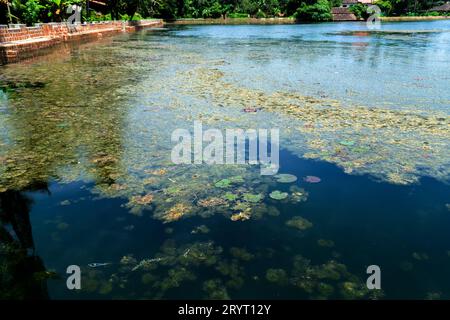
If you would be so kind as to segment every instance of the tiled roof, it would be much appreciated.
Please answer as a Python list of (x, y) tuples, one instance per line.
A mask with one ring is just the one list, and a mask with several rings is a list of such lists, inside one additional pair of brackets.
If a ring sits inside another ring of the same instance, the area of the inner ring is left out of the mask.
[(355, 15), (351, 13), (349, 14), (333, 14), (333, 21), (356, 21), (357, 19)]
[(447, 2), (446, 4), (432, 8), (431, 7), (430, 11), (450, 11), (450, 2)]
[(348, 8), (337, 7), (333, 7), (331, 10), (332, 14), (351, 14), (351, 13)]

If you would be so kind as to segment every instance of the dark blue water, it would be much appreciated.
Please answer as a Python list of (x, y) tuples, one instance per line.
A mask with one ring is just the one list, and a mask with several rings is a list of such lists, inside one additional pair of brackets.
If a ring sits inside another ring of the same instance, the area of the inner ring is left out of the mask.
[[(36, 251), (43, 260), (46, 267), (64, 275), (65, 268), (72, 263), (82, 266), (84, 272), (91, 272), (87, 264), (95, 261), (115, 263), (109, 266), (98, 269), (104, 279), (118, 272), (118, 262), (121, 257), (131, 253), (138, 259), (153, 256), (168, 238), (181, 244), (198, 241), (213, 241), (224, 249), (220, 259), (230, 260), (229, 248), (236, 247), (244, 248), (255, 256), (252, 260), (239, 263), (244, 281), (241, 289), (228, 291), (230, 298), (311, 298), (308, 294), (288, 285), (273, 285), (265, 279), (265, 271), (270, 268), (280, 268), (289, 271), (292, 267), (292, 257), (298, 254), (308, 258), (314, 265), (327, 262), (332, 254), (338, 254), (336, 259), (347, 266), (348, 271), (362, 279), (366, 278), (365, 267), (373, 264), (380, 265), (382, 272), (382, 285), (386, 298), (425, 298), (428, 293), (439, 292), (442, 298), (448, 297), (450, 279), (447, 272), (450, 262), (448, 254), (450, 239), (447, 230), (450, 219), (446, 205), (449, 187), (432, 179), (425, 179), (417, 186), (395, 186), (374, 181), (366, 176), (351, 176), (344, 174), (335, 166), (325, 163), (301, 160), (283, 151), (283, 170), (299, 176), (318, 175), (323, 179), (321, 183), (308, 185), (300, 182), (309, 192), (309, 199), (300, 205), (276, 205), (280, 212), (278, 217), (264, 217), (258, 220), (235, 223), (221, 216), (187, 219), (173, 225), (173, 234), (163, 232), (167, 226), (153, 219), (132, 216), (121, 206), (122, 200), (94, 200), (86, 185), (77, 183), (62, 186), (56, 183), (49, 185), (49, 193), (26, 192), (23, 196), (32, 200), (30, 214)], [(153, 292), (140, 282), (139, 274), (125, 274), (131, 283), (123, 289), (119, 288), (106, 295), (90, 292), (81, 294), (67, 291), (64, 280), (50, 280), (49, 285), (50, 296), (54, 298), (99, 298), (120, 297), (125, 298), (152, 297)], [(206, 293), (202, 289), (202, 282), (210, 278), (226, 278), (213, 267), (200, 267), (191, 268), (197, 275), (197, 279), (168, 291), (164, 298), (204, 298)], [(314, 223), (314, 227), (304, 233), (286, 228), (284, 221), (299, 214)], [(192, 235), (191, 230), (204, 223), (211, 231), (204, 235)], [(317, 239), (331, 239), (336, 244), (332, 249), (317, 246)], [(414, 252), (425, 253), (429, 257), (425, 260), (418, 260), (413, 257)], [(57, 225), (61, 220), (68, 224), (67, 229), (58, 230)], [(61, 206), (60, 202), (70, 198), (73, 204)], [(126, 225), (136, 225), (132, 231), (123, 230)], [(343, 297), (338, 294), (328, 297)]]

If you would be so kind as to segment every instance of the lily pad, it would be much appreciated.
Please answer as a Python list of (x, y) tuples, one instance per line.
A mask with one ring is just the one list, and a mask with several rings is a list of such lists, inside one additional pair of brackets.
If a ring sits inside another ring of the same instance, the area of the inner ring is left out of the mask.
[(227, 179), (223, 179), (221, 180), (220, 180), (215, 183), (215, 187), (220, 188), (228, 188), (231, 184), (231, 180)]
[(263, 195), (259, 194), (256, 194), (246, 193), (243, 195), (243, 199), (248, 202), (256, 203), (262, 200), (263, 199)]
[(279, 191), (280, 190), (275, 190), (269, 194), (270, 198), (277, 200), (282, 200), (288, 197), (288, 193)]
[(275, 177), (279, 183), (292, 183), (296, 181), (297, 179), (298, 178), (294, 175), (290, 174), (276, 174)]
[(234, 201), (236, 200), (238, 196), (237, 195), (230, 192), (226, 192), (228, 193), (225, 193), (224, 198), (225, 199), (229, 201)]
[(312, 183), (317, 183), (321, 182), (321, 179), (319, 177), (315, 176), (307, 176), (303, 179), (305, 182)]
[(340, 143), (339, 144), (343, 145), (344, 146), (352, 146), (356, 143), (354, 141), (350, 140), (342, 140), (338, 142)]

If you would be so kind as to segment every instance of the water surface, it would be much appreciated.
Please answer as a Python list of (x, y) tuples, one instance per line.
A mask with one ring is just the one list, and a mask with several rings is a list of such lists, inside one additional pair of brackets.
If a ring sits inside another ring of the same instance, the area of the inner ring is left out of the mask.
[[(123, 35), (91, 43), (63, 45), (34, 60), (1, 67), (0, 142), (0, 191), (3, 288), (14, 288), (1, 293), (5, 297), (90, 298), (94, 299), (253, 298), (324, 299), (415, 298), (450, 299), (450, 239), (447, 230), (450, 221), (449, 208), (450, 80), (449, 75), (450, 23), (446, 21), (403, 23), (383, 23), (381, 31), (368, 31), (363, 23), (257, 26), (182, 26)], [(296, 182), (280, 183), (275, 176), (261, 176), (258, 165), (174, 165), (171, 161), (171, 132), (179, 127), (193, 131), (193, 120), (200, 120), (205, 128), (280, 128), (280, 172), (297, 176)], [(82, 291), (68, 291), (65, 285), (65, 268), (74, 264), (82, 268)], [(382, 272), (382, 291), (368, 291), (365, 286), (367, 265), (380, 265)], [(276, 190), (289, 194), (285, 200), (270, 199), (269, 194)], [(305, 176), (320, 176), (321, 183), (306, 183)], [(242, 111), (248, 107), (259, 109), (254, 114)], [(94, 269), (89, 263), (109, 263)]]

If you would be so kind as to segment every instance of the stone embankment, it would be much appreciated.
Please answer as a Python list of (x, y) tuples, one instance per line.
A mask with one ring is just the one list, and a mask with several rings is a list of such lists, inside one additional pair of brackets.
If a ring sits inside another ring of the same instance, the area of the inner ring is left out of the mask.
[(0, 64), (13, 63), (34, 55), (41, 50), (47, 48), (51, 47), (59, 43), (75, 40), (92, 40), (100, 38), (104, 36), (125, 32), (130, 32), (146, 28), (159, 27), (163, 26), (163, 20), (142, 20), (140, 21), (130, 21), (126, 22), (120, 21), (116, 21), (71, 25), (64, 23), (55, 23), (41, 24), (30, 27), (23, 25), (0, 25)]

